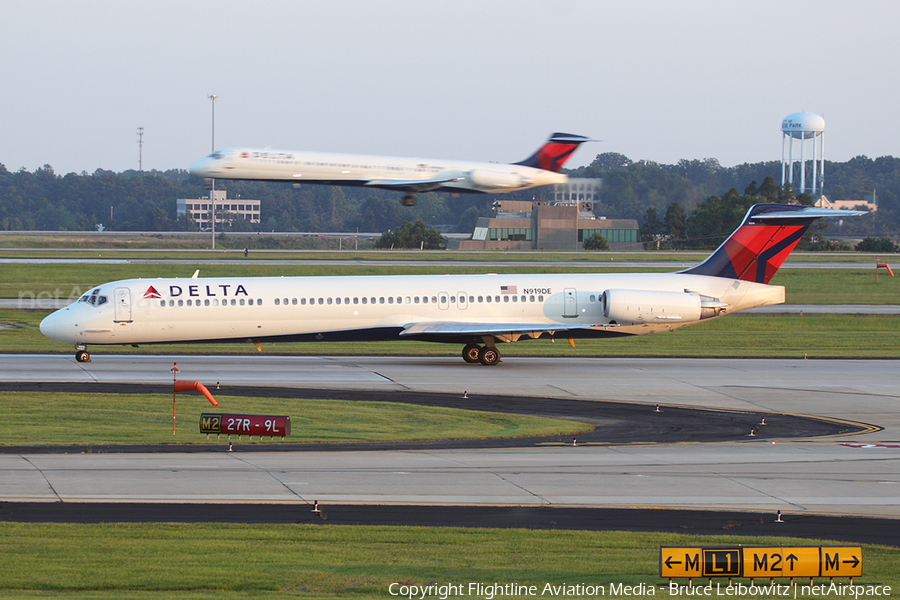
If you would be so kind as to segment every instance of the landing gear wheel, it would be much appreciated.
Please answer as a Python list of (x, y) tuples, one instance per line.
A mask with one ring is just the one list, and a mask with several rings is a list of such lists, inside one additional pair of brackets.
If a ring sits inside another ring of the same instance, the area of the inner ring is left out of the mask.
[(402, 205), (409, 207), (416, 205), (417, 201), (415, 197), (410, 194), (406, 194), (402, 199)]
[(492, 347), (485, 347), (481, 349), (480, 361), (482, 365), (489, 366), (494, 366), (500, 362), (500, 353), (496, 348)]
[(87, 362), (91, 362), (90, 356), (88, 352), (83, 350), (76, 351), (75, 357), (76, 361), (80, 363)]
[(465, 362), (472, 364), (480, 362), (481, 355), (482, 351), (481, 347), (475, 344), (470, 344), (465, 346), (462, 352), (462, 356)]

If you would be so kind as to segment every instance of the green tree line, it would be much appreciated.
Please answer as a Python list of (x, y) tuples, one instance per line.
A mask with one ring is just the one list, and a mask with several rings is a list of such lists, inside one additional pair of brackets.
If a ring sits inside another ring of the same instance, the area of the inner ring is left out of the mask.
[[(49, 164), (39, 169), (10, 171), (0, 163), (0, 230), (94, 230), (99, 223), (109, 230), (132, 231), (192, 230), (198, 227), (188, 219), (176, 217), (175, 199), (207, 197), (204, 181), (180, 170), (117, 173), (100, 169), (92, 173), (57, 175)], [(672, 230), (665, 234), (671, 240), (716, 239), (707, 215), (738, 210), (747, 200), (735, 200), (735, 196), (752, 199), (794, 197), (792, 192), (780, 189), (781, 167), (779, 160), (723, 168), (716, 159), (682, 160), (673, 165), (630, 159), (618, 153), (599, 154), (590, 165), (566, 172), (572, 177), (603, 178), (597, 214), (611, 218), (638, 218), (646, 230), (657, 231), (654, 217)], [(400, 193), (364, 188), (217, 180), (216, 187), (227, 191), (228, 198), (261, 199), (261, 224), (234, 221), (236, 230), (281, 231), (395, 231), (405, 222), (421, 220), (425, 225), (445, 231), (471, 232), (479, 216), (489, 216), (495, 195), (431, 193), (417, 194), (418, 205), (406, 208), (399, 203)], [(825, 161), (825, 194), (831, 199), (862, 199), (875, 191), (879, 209), (875, 214), (843, 221), (842, 233), (864, 237), (897, 237), (900, 230), (900, 159), (888, 156), (875, 159), (860, 156), (843, 163)], [(500, 196), (512, 200), (552, 200), (552, 187), (541, 187)], [(726, 208), (714, 210), (711, 198), (725, 199)]]

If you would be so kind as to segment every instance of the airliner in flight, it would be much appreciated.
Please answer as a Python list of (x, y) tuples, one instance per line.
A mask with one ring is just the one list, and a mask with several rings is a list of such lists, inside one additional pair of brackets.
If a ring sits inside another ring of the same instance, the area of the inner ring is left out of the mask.
[(628, 336), (672, 330), (729, 313), (784, 302), (784, 287), (767, 284), (815, 218), (864, 214), (858, 211), (824, 209), (794, 205), (761, 204), (751, 207), (738, 229), (703, 263), (676, 273), (602, 274), (516, 274), (206, 278), (194, 277), (121, 280), (94, 287), (72, 304), (47, 316), (40, 324), (41, 333), (54, 340), (75, 344), (77, 362), (90, 361), (87, 345), (126, 345), (209, 342), (259, 342), (413, 340), (461, 344), (464, 361), (495, 366), (500, 360), (498, 344), (530, 339), (565, 339)]
[(413, 194), (418, 192), (441, 191), (460, 193), (501, 193), (566, 182), (567, 176), (559, 172), (579, 145), (590, 140), (583, 136), (555, 132), (532, 156), (520, 162), (509, 164), (428, 159), (242, 148), (221, 149), (191, 164), (189, 170), (192, 175), (207, 178), (293, 182), (345, 186), (371, 187), (404, 192), (403, 205), (411, 206), (417, 202)]

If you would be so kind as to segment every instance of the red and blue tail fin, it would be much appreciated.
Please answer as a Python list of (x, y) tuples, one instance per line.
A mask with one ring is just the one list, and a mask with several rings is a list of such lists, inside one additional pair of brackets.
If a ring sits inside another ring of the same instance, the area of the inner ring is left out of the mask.
[(857, 211), (833, 210), (797, 205), (773, 204), (758, 204), (751, 207), (740, 226), (713, 254), (700, 264), (681, 273), (737, 279), (767, 284), (800, 240), (811, 223), (818, 218), (832, 216), (850, 216), (864, 213)]
[(537, 168), (554, 172), (560, 172), (564, 164), (581, 144), (592, 140), (583, 136), (558, 132), (551, 135), (548, 141), (530, 157), (514, 164)]

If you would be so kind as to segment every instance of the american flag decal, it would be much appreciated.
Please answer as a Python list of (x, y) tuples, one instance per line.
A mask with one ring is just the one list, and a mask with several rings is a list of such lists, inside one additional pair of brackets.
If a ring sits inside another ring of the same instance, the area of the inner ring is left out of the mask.
[(500, 290), (502, 294), (517, 294), (517, 286), (500, 286)]

